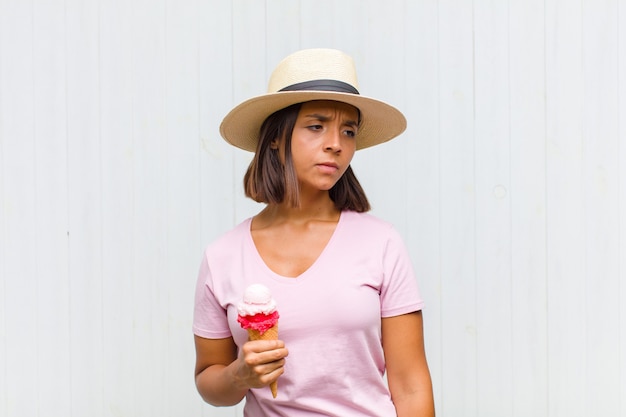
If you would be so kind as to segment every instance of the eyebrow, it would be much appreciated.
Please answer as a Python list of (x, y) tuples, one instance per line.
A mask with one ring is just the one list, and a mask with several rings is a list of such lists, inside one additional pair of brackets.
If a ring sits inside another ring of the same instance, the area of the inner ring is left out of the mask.
[[(314, 114), (308, 114), (303, 117), (308, 117), (316, 119), (323, 122), (329, 121), (332, 118), (316, 113), (312, 113)], [(356, 128), (360, 125), (358, 122), (353, 120), (348, 120), (343, 123), (343, 124), (351, 127)]]

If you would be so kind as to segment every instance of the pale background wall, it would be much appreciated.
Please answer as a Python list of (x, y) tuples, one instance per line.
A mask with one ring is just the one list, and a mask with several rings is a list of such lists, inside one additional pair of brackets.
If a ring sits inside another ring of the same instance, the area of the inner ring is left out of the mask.
[(358, 153), (354, 165), (379, 216), (395, 223), (407, 241), (427, 304), (425, 312), (426, 339), (439, 417), (626, 416), (626, 121), (626, 2), (615, 0), (422, 0), (366, 1), (0, 0), (0, 416), (64, 416), (241, 416), (241, 407), (217, 409), (202, 404), (193, 384), (193, 350), (190, 326), (194, 283), (202, 249), (211, 240), (259, 208), (243, 197), (240, 180), (251, 155), (229, 147), (218, 136), (219, 120), (236, 102), (263, 92), (268, 75), (281, 57), (303, 47), (338, 47), (355, 56), (363, 93), (392, 102), (407, 114), (409, 128), (402, 137), (386, 145)]

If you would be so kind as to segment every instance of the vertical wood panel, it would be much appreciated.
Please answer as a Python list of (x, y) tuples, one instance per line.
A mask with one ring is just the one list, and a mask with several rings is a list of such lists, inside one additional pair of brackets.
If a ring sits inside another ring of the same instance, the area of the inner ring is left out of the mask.
[[(247, 99), (266, 92), (269, 75), (267, 67), (273, 68), (277, 63), (268, 63), (266, 52), (268, 48), (264, 34), (268, 31), (265, 16), (265, 3), (253, 0), (242, 0), (233, 3), (233, 19), (232, 23), (233, 37), (232, 41), (233, 61), (232, 85), (233, 93), (233, 106), (238, 104)], [(245, 197), (242, 191), (242, 185), (243, 176), (252, 158), (252, 153), (233, 148), (234, 161), (235, 197), (233, 211), (234, 223), (238, 223), (244, 219), (257, 213), (262, 206)]]
[[(266, 43), (273, 46), (266, 51), (266, 73), (268, 78), (278, 62), (288, 55), (300, 48), (300, 30), (301, 26), (300, 11), (300, 3), (296, 1), (287, 3), (282, 3), (270, 1), (266, 3)], [(319, 22), (318, 18), (313, 20)]]
[[(334, 21), (334, 18), (337, 14), (337, 8), (343, 8), (350, 0), (339, 2), (331, 0), (300, 0), (300, 15), (298, 23), (300, 27), (300, 40), (302, 48), (332, 47), (334, 40), (333, 35), (337, 26)], [(352, 19), (351, 15), (344, 15), (347, 25)], [(326, 12), (323, 19), (320, 13), (322, 10)]]
[(426, 351), (433, 382), (436, 409), (439, 415), (443, 407), (442, 363), (441, 292), (440, 237), (439, 131), (438, 84), (438, 17), (437, 2), (433, 0), (425, 2), (407, 2), (405, 18), (405, 42), (406, 114), (408, 125), (405, 135), (407, 155), (411, 156), (406, 166), (407, 188), (407, 230), (406, 243), (411, 253), (421, 293), (425, 301), (425, 308), (423, 314)]
[(37, 201), (36, 188), (37, 184), (35, 158), (35, 120), (33, 52), (34, 42), (33, 13), (32, 4), (16, 1), (5, 1), (1, 6), (0, 26), (3, 58), (0, 70), (0, 91), (2, 95), (2, 128), (3, 145), (2, 176), (4, 196), (4, 225), (2, 238), (8, 242), (5, 247), (3, 274), (5, 294), (3, 305), (6, 317), (5, 328), (6, 345), (3, 372), (6, 378), (6, 409), (9, 415), (21, 414), (35, 416), (39, 415), (39, 407), (35, 398), (39, 395), (40, 387), (33, 385), (40, 373), (37, 368), (38, 346), (37, 328), (38, 318), (36, 301), (38, 279), (36, 258), (37, 254), (36, 205)]
[(68, 255), (67, 192), (66, 93), (65, 76), (65, 16), (62, 2), (50, 2), (35, 6), (33, 17), (34, 41), (33, 52), (35, 161), (36, 227), (37, 233), (36, 254), (36, 273), (37, 337), (39, 341), (36, 361), (38, 372), (38, 392), (36, 397), (40, 415), (46, 415), (48, 409), (54, 409), (56, 414), (71, 415), (70, 390), (69, 307)]
[[(370, 12), (371, 3), (367, 3), (360, 0), (343, 0), (339, 2), (335, 1), (328, 2), (332, 5), (332, 24), (331, 28), (332, 34), (332, 38), (330, 43), (320, 40), (320, 36), (324, 29), (324, 25), (314, 25), (314, 21), (309, 23), (316, 31), (312, 31), (304, 37), (303, 33), (303, 41), (306, 41), (306, 45), (302, 45), (303, 48), (325, 46), (340, 49), (351, 55), (355, 61), (360, 83), (362, 80), (362, 72), (370, 67), (370, 64), (364, 64), (369, 58), (368, 48), (364, 47), (368, 41), (368, 33), (377, 32), (373, 27)], [(303, 22), (309, 19), (310, 14), (302, 13)], [(316, 4), (315, 0), (308, 0), (309, 3)], [(380, 81), (384, 80), (387, 77), (380, 77)], [(368, 82), (365, 86), (367, 91)]]
[(132, 49), (131, 75), (132, 89), (132, 166), (133, 211), (132, 222), (127, 228), (132, 231), (133, 259), (131, 280), (133, 303), (132, 316), (134, 320), (132, 346), (132, 365), (134, 416), (160, 416), (167, 413), (169, 385), (165, 369), (168, 341), (167, 326), (168, 320), (166, 276), (167, 235), (165, 226), (167, 221), (166, 200), (167, 168), (166, 133), (166, 118), (165, 19), (165, 1), (133, 1), (131, 13), (132, 31), (130, 42)]
[[(7, 76), (4, 74), (5, 70), (5, 63), (4, 44), (5, 40), (9, 34), (2, 29), (6, 27), (4, 21), (6, 18), (5, 6), (4, 1), (0, 1), (0, 366), (3, 370), (7, 368), (7, 350), (9, 342), (7, 338), (6, 327), (7, 316), (5, 307), (7, 295), (6, 290), (6, 257), (8, 244), (6, 224), (7, 222), (7, 204), (8, 198), (5, 192), (5, 179), (9, 175), (8, 170), (5, 169), (8, 156), (5, 148), (7, 139), (4, 124), (6, 103), (3, 92), (4, 92)], [(8, 415), (8, 385), (6, 372), (0, 372), (0, 412), (4, 415)]]
[[(219, 124), (227, 112), (235, 105), (233, 94), (235, 82), (233, 76), (233, 22), (237, 17), (233, 12), (234, 3), (229, 3), (227, 7), (217, 2), (200, 2), (198, 15), (199, 53), (199, 130), (202, 147), (200, 158), (201, 167), (200, 186), (200, 220), (202, 224), (202, 248), (235, 225), (235, 196), (242, 193), (243, 172), (239, 172), (234, 165), (235, 160), (233, 147), (223, 140), (219, 134)], [(242, 405), (234, 407), (213, 407), (204, 403), (194, 389), (195, 398), (191, 402), (203, 405), (200, 416), (210, 417), (243, 416)], [(200, 252), (199, 251), (194, 267), (200, 264)]]
[[(201, 165), (200, 187), (201, 203), (202, 241), (204, 246), (232, 227), (235, 221), (233, 213), (235, 194), (241, 193), (243, 173), (235, 172), (232, 146), (225, 142), (219, 134), (219, 125), (222, 119), (234, 104), (233, 95), (233, 57), (232, 44), (233, 40), (232, 25), (233, 18), (232, 5), (225, 7), (216, 2), (200, 2), (198, 28), (199, 32), (199, 125), (202, 148), (200, 157)], [(198, 265), (200, 261), (200, 253), (198, 253)], [(220, 34), (219, 39), (215, 34)]]
[(583, 105), (583, 144), (585, 256), (587, 260), (585, 273), (586, 325), (586, 415), (610, 415), (619, 409), (620, 395), (626, 394), (619, 391), (619, 368), (614, 365), (620, 361), (619, 346), (619, 232), (615, 226), (619, 224), (619, 159), (618, 91), (615, 87), (618, 83), (618, 14), (617, 3), (613, 1), (583, 2), (582, 40), (584, 96)]
[(169, 317), (167, 337), (167, 356), (164, 363), (167, 382), (168, 402), (165, 413), (171, 415), (201, 410), (194, 402), (197, 397), (192, 376), (194, 350), (190, 336), (192, 303), (198, 265), (198, 249), (200, 245), (200, 183), (199, 179), (200, 167), (199, 152), (201, 148), (199, 140), (198, 101), (196, 97), (199, 85), (198, 38), (197, 2), (192, 0), (182, 2), (174, 0), (166, 2), (166, 52), (167, 88), (166, 92), (167, 114), (167, 244), (167, 274), (160, 284), (168, 293), (167, 306)]
[(626, 71), (626, 33), (626, 8), (622, 3), (618, 3), (617, 11), (618, 21), (617, 35), (618, 39), (618, 74), (617, 78), (618, 84), (618, 144), (619, 198), (617, 203), (619, 211), (618, 219), (619, 229), (618, 253), (619, 261), (618, 267), (619, 275), (618, 279), (620, 292), (619, 305), (619, 334), (620, 346), (619, 350), (620, 360), (620, 381), (619, 412), (621, 416), (626, 415), (626, 372), (626, 328), (626, 282), (626, 212), (626, 167), (626, 132), (626, 79), (624, 75)]
[[(402, 92), (406, 89), (405, 70), (406, 63), (404, 49), (406, 34), (404, 24), (405, 6), (404, 1), (395, 0), (385, 2), (369, 1), (358, 7), (365, 7), (367, 25), (364, 29), (362, 42), (359, 46), (361, 59), (359, 81), (363, 94), (385, 101), (405, 112), (405, 102)], [(363, 151), (357, 156), (362, 167), (356, 174), (363, 179), (371, 201), (373, 214), (393, 223), (404, 237), (408, 236), (407, 225), (407, 193), (412, 192), (406, 173), (406, 168), (414, 156), (407, 153), (407, 142), (412, 139), (404, 134), (390, 142)]]
[(133, 217), (133, 125), (132, 64), (134, 57), (132, 51), (132, 27), (130, 2), (122, 1), (101, 2), (99, 6), (100, 94), (100, 118), (102, 180), (102, 243), (103, 351), (105, 363), (103, 385), (103, 393), (105, 401), (105, 415), (135, 414), (133, 365), (134, 337), (133, 295), (132, 291), (133, 271), (133, 235), (132, 231)]
[[(8, 342), (6, 335), (6, 296), (5, 283), (6, 279), (5, 264), (6, 253), (7, 231), (5, 226), (6, 222), (6, 203), (4, 180), (8, 174), (4, 169), (6, 156), (4, 149), (5, 145), (5, 132), (3, 128), (4, 109), (3, 96), (2, 92), (4, 88), (3, 75), (3, 40), (6, 36), (2, 30), (0, 30), (0, 365), (2, 369), (6, 369), (7, 350)], [(8, 415), (7, 389), (7, 380), (5, 372), (0, 372), (0, 410), (4, 415)], [(0, 11), (2, 10), (3, 5), (0, 1)], [(3, 20), (0, 12), (0, 25)]]
[(546, 5), (546, 73), (547, 95), (547, 212), (548, 344), (548, 372), (549, 415), (553, 417), (585, 416), (586, 346), (587, 331), (584, 318), (588, 312), (585, 296), (584, 272), (587, 264), (584, 244), (586, 237), (584, 231), (583, 186), (585, 175), (582, 166), (583, 75), (581, 69), (582, 56), (581, 47), (582, 27), (581, 3), (547, 0)]
[(509, 8), (508, 1), (477, 2), (474, 7), (474, 68), (475, 102), (474, 112), (475, 124), (476, 252), (477, 370), (477, 415), (509, 416), (512, 412), (512, 385), (511, 272), (510, 159), (509, 86)]
[(509, 20), (510, 90), (511, 189), (511, 245), (512, 315), (513, 417), (544, 417), (548, 416), (547, 365), (546, 265), (546, 140), (544, 0), (515, 0), (510, 2)]
[(66, 3), (67, 93), (67, 131), (69, 252), (68, 265), (70, 284), (70, 340), (72, 401), (72, 415), (88, 415), (97, 417), (104, 416), (103, 380), (105, 363), (103, 355), (102, 312), (102, 291), (101, 164), (100, 109), (99, 96), (100, 88), (98, 39), (99, 35), (98, 3), (94, 1), (88, 2), (75, 1)]
[(441, 308), (442, 328), (442, 351), (443, 415), (464, 417), (477, 416), (476, 321), (475, 229), (474, 136), (473, 45), (472, 4), (463, 2), (443, 1), (439, 3), (439, 87), (440, 174), (441, 270), (442, 292)]

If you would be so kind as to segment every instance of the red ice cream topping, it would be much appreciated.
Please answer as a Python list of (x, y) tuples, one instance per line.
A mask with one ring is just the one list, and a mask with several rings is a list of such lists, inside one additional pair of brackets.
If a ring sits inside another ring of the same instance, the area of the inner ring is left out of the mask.
[(278, 321), (279, 315), (277, 310), (272, 313), (268, 314), (260, 313), (250, 316), (244, 316), (238, 315), (237, 320), (240, 324), (243, 329), (253, 329), (258, 331), (262, 334), (269, 329), (275, 325)]

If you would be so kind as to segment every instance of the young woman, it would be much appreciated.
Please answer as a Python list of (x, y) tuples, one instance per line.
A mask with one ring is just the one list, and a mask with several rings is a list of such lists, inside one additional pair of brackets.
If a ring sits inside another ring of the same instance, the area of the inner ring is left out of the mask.
[[(226, 115), (219, 131), (230, 144), (256, 153), (244, 178), (246, 196), (267, 204), (264, 209), (209, 245), (202, 259), (196, 292), (194, 323), (196, 354), (196, 385), (204, 401), (217, 406), (235, 405), (246, 397), (245, 416), (391, 416), (434, 417), (432, 385), (424, 350), (421, 310), (423, 306), (409, 258), (401, 238), (391, 225), (366, 213), (371, 206), (349, 165), (356, 150), (388, 141), (405, 131), (405, 117), (393, 106), (358, 94), (353, 59), (338, 50), (316, 49), (297, 52), (281, 62), (271, 76), (268, 94), (245, 101)], [(280, 311), (279, 340), (248, 341), (247, 333), (237, 324), (237, 307), (247, 286), (259, 282), (270, 289)], [(279, 379), (278, 397), (273, 398), (267, 385)]]

